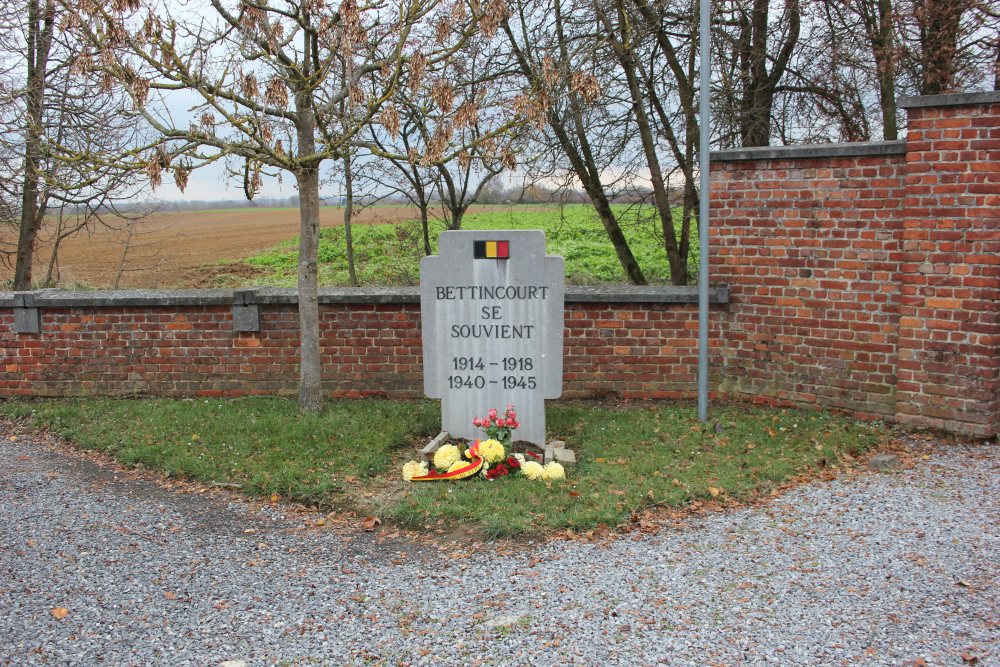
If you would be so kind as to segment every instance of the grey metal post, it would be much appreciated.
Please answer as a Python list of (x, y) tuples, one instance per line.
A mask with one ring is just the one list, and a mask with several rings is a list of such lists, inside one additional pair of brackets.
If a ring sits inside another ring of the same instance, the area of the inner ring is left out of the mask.
[(708, 264), (709, 246), (709, 205), (710, 183), (709, 175), (710, 161), (709, 153), (710, 121), (710, 71), (711, 67), (710, 30), (710, 0), (700, 0), (700, 99), (699, 169), (700, 173), (699, 232), (699, 277), (698, 281), (699, 309), (699, 323), (698, 332), (699, 346), (698, 369), (698, 416), (700, 421), (705, 422), (708, 418), (708, 344), (709, 322), (709, 268)]

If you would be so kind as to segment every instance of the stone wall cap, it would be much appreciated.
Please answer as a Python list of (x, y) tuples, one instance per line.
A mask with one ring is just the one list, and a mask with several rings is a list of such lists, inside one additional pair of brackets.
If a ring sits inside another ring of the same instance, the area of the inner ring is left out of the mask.
[(724, 162), (762, 160), (792, 160), (837, 157), (859, 157), (885, 155), (904, 155), (906, 151), (906, 141), (884, 141), (878, 142), (837, 143), (781, 146), (752, 147), (717, 151), (713, 151), (710, 156), (710, 162)]
[(960, 106), (1000, 103), (1000, 91), (986, 91), (984, 92), (962, 93), (952, 93), (935, 95), (913, 96), (900, 97), (897, 103), (898, 107), (907, 109), (918, 108)]
[[(567, 285), (565, 295), (565, 302), (600, 303), (670, 303), (683, 304), (698, 303), (698, 286), (657, 285), (643, 286), (621, 285), (572, 286)], [(709, 287), (709, 303), (724, 304), (729, 302), (729, 289), (727, 284)]]
[[(297, 305), (297, 290), (289, 288), (257, 287), (235, 289), (114, 290), (72, 291), (56, 289), (48, 289), (25, 292), (0, 291), (0, 308), (24, 307), (28, 304), (41, 308), (55, 308), (217, 306), (230, 306), (234, 304)], [(614, 285), (578, 286), (566, 285), (565, 302), (588, 303), (652, 303), (681, 304), (698, 302), (698, 286), (653, 285), (649, 286)], [(420, 304), (419, 287), (359, 287), (355, 288), (323, 288), (318, 291), (320, 304)], [(730, 302), (728, 285), (711, 286), (709, 293), (710, 303), (723, 304)]]

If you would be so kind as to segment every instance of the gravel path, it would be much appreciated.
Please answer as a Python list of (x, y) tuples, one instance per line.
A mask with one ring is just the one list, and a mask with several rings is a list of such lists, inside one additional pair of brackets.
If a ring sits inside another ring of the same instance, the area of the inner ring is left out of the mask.
[[(213, 495), (182, 494), (67, 454), (0, 423), (0, 664), (164, 664), (173, 665), (264, 664), (397, 665), (920, 665), (1000, 665), (1000, 612), (996, 584), (1000, 561), (1000, 449), (996, 446), (931, 446), (915, 467), (891, 474), (872, 473), (803, 486), (768, 505), (698, 517), (683, 529), (619, 539), (606, 544), (562, 542), (525, 546), (502, 556), (489, 544), (476, 554), (446, 552), (376, 535), (303, 527), (302, 517)], [(68, 612), (60, 621), (51, 613), (60, 606)]]

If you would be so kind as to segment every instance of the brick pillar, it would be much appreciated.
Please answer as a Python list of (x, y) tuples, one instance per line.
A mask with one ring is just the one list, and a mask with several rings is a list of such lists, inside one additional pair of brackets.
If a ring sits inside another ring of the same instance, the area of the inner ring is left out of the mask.
[(898, 351), (897, 420), (905, 424), (943, 429), (968, 436), (988, 438), (1000, 433), (1000, 92), (906, 98), (900, 102), (908, 111), (907, 155)]

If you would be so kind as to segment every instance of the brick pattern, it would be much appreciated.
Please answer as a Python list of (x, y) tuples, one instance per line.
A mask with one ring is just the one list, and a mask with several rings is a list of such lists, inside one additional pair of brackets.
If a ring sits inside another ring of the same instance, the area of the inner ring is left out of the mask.
[(723, 392), (773, 402), (816, 404), (863, 414), (893, 417), (895, 409), (896, 332), (898, 316), (899, 237), (903, 182), (904, 155), (859, 157), (780, 159), (720, 163), (713, 168), (712, 241), (715, 280), (730, 283), (731, 307), (723, 337)]
[(900, 422), (989, 437), (1000, 430), (1000, 103), (973, 106), (925, 107), (909, 110), (907, 146), (905, 221), (902, 233), (902, 252), (897, 408)]
[[(13, 334), (11, 325), (0, 328), (0, 343), (5, 359), (0, 387), (3, 395), (38, 395), (148, 394), (174, 396), (235, 396), (265, 394), (294, 395), (298, 391), (298, 316), (294, 306), (263, 307), (261, 333), (233, 333), (230, 307), (43, 309), (40, 335)], [(326, 306), (321, 310), (322, 360), (331, 396), (418, 396), (422, 389), (419, 306)]]
[[(565, 318), (564, 361), (564, 398), (598, 397), (635, 399), (652, 398), (688, 398), (696, 395), (698, 352), (697, 345), (698, 311), (696, 305), (628, 304), (567, 304)], [(721, 360), (719, 326), (725, 312), (713, 307), (710, 320), (714, 326), (710, 334), (710, 364), (716, 370)]]
[[(261, 333), (233, 333), (231, 309), (227, 306), (208, 307), (43, 308), (40, 335), (14, 334), (12, 311), (0, 311), (1, 396), (151, 395), (184, 396), (296, 395), (298, 383), (298, 321), (295, 306), (262, 306)], [(697, 307), (689, 305), (635, 304), (567, 304), (566, 319), (564, 394), (568, 397), (674, 398), (694, 395), (697, 366)], [(321, 307), (323, 382), (330, 396), (415, 398), (423, 395), (419, 305), (327, 305)]]

